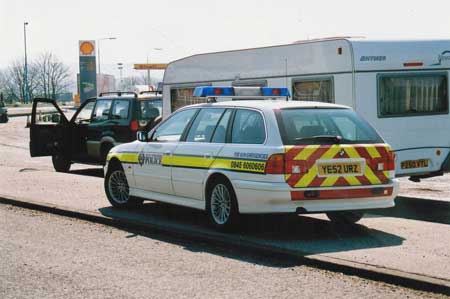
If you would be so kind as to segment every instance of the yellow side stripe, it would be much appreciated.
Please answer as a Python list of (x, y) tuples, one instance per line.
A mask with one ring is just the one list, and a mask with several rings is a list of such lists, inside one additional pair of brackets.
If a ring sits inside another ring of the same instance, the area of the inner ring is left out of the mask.
[(111, 160), (112, 158), (116, 158), (120, 160), (121, 162), (126, 163), (138, 163), (138, 153), (111, 153), (107, 155), (107, 161)]
[(170, 156), (166, 155), (162, 157), (162, 165), (179, 166), (193, 167), (204, 168), (209, 168), (211, 164), (213, 161), (213, 159), (207, 159), (202, 157), (182, 156)]
[[(161, 165), (166, 166), (194, 168), (202, 168), (207, 169), (212, 168), (216, 168), (255, 173), (265, 173), (266, 161), (240, 160), (221, 158), (208, 158), (191, 156), (163, 155), (161, 159)], [(124, 163), (139, 163), (139, 153), (112, 153), (107, 155), (107, 162), (113, 158), (117, 158)]]
[(231, 169), (229, 170), (243, 171), (259, 173), (264, 173), (265, 171), (266, 162), (264, 161), (256, 161), (238, 160), (228, 159), (216, 158), (212, 164), (210, 168)]

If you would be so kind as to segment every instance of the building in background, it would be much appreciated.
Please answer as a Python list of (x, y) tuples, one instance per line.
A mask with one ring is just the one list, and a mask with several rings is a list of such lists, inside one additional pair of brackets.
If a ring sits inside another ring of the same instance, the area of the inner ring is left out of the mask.
[(108, 92), (116, 91), (116, 81), (115, 76), (107, 74), (97, 74), (97, 94)]
[[(97, 74), (96, 76), (96, 80), (97, 94), (108, 92), (116, 91), (116, 80), (115, 76), (107, 74)], [(81, 75), (77, 74), (78, 90), (77, 89), (78, 94), (80, 94), (79, 85), (80, 87), (79, 81), (80, 83), (80, 76)]]

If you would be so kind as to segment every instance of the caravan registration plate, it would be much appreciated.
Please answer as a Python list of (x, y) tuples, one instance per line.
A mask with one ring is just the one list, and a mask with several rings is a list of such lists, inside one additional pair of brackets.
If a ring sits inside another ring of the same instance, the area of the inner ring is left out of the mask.
[(419, 159), (417, 160), (406, 160), (401, 162), (401, 169), (405, 169), (420, 168), (424, 168), (429, 166), (429, 159)]

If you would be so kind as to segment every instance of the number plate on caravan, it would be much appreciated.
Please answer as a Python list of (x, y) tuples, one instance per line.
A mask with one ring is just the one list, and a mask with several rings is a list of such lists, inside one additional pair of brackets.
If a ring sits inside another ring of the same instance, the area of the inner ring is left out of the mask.
[(424, 168), (429, 166), (429, 159), (419, 159), (417, 160), (406, 160), (401, 162), (401, 169), (405, 169), (420, 168)]
[(360, 161), (350, 162), (318, 162), (317, 165), (318, 171), (318, 175), (323, 177), (332, 176), (346, 175), (359, 176), (363, 174), (363, 163), (364, 162)]

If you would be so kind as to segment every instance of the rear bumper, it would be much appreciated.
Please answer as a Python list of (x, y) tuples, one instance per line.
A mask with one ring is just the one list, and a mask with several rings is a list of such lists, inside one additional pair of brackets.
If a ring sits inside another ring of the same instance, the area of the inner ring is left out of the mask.
[[(383, 208), (394, 207), (394, 198), (398, 195), (399, 187), (399, 181), (395, 178), (390, 184), (373, 186), (336, 187), (334, 188), (310, 188), (294, 189), (285, 183), (274, 183), (258, 182), (238, 180), (232, 181), (238, 200), (240, 213), (294, 213), (300, 208), (306, 212), (319, 212)], [(308, 193), (318, 197), (305, 198), (304, 196), (296, 196), (301, 192), (302, 194), (306, 191), (312, 191)], [(380, 190), (390, 190), (387, 194), (381, 193), (380, 195)]]

